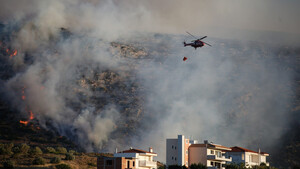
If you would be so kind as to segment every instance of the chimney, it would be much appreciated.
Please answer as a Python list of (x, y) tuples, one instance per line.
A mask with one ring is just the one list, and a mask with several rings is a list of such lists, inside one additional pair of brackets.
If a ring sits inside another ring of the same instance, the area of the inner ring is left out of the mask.
[(134, 148), (130, 147), (130, 151), (131, 150)]
[(208, 144), (208, 140), (204, 140), (204, 144)]
[(117, 148), (116, 146), (115, 151), (115, 153), (118, 153)]
[(151, 152), (152, 154), (153, 151), (152, 147), (149, 147), (149, 152)]

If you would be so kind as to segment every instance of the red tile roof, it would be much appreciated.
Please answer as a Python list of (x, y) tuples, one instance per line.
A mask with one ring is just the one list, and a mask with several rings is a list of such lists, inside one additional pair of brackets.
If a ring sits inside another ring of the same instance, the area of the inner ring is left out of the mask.
[(119, 153), (150, 153), (155, 154), (157, 153), (151, 152), (150, 152), (138, 149), (128, 149), (130, 150), (125, 150)]
[[(231, 147), (232, 151), (231, 149), (231, 152), (247, 152), (258, 153), (258, 152), (244, 148), (236, 146), (235, 147)], [(262, 152), (260, 153), (263, 154), (267, 154), (268, 156), (268, 153)]]
[(230, 150), (231, 150), (231, 148), (220, 145), (213, 144), (209, 143), (210, 144), (193, 144), (189, 146), (192, 147), (210, 147), (211, 148), (212, 147), (221, 149)]

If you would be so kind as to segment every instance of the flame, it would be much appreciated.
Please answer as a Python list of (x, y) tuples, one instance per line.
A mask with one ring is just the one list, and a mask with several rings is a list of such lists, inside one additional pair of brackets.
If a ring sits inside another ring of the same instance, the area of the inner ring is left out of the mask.
[(15, 57), (18, 53), (18, 51), (16, 49), (12, 50), (11, 50), (7, 47), (6, 46), (6, 45), (1, 42), (0, 41), (0, 46), (4, 51), (5, 49), (5, 51), (9, 56), (11, 59), (14, 55)]
[(34, 118), (34, 116), (31, 110), (30, 112), (30, 118), (28, 119), (33, 120)]
[(13, 50), (13, 51), (10, 55), (9, 57), (12, 58), (12, 57), (17, 55), (18, 53), (18, 51), (17, 50)]
[(24, 121), (20, 120), (20, 123), (26, 125), (28, 124), (28, 121)]

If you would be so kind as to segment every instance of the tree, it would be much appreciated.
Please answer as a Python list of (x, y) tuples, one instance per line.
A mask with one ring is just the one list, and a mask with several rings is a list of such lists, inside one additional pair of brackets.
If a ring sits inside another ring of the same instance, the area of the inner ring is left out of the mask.
[(52, 147), (47, 147), (46, 150), (47, 153), (55, 153), (57, 151)]
[(196, 164), (191, 164), (190, 169), (207, 169), (207, 166), (200, 163)]
[(38, 157), (36, 158), (32, 161), (33, 166), (34, 165), (44, 165), (46, 163), (44, 158), (40, 157)]
[(75, 156), (73, 154), (69, 153), (67, 153), (65, 157), (65, 160), (74, 160), (75, 158)]
[(56, 153), (62, 154), (66, 154), (67, 153), (67, 149), (63, 147), (57, 147), (56, 149)]
[(35, 147), (31, 149), (30, 148), (29, 154), (32, 156), (40, 155), (43, 154), (42, 150), (38, 147), (37, 146)]
[(177, 165), (170, 165), (169, 164), (168, 169), (187, 169), (187, 168), (184, 164), (183, 166)]
[(61, 162), (61, 158), (59, 157), (53, 157), (50, 161), (50, 163), (57, 164)]
[(0, 155), (12, 155), (13, 154), (12, 149), (14, 146), (14, 144), (12, 143), (8, 144), (0, 144)]

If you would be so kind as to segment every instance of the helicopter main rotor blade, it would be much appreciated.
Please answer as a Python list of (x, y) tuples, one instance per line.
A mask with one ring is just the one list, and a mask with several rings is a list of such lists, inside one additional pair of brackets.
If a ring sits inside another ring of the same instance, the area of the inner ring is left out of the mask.
[(197, 39), (199, 39), (190, 33), (186, 31), (186, 33), (187, 33), (193, 37), (193, 38)]
[(208, 36), (205, 36), (203, 37), (197, 40), (201, 40), (207, 37)]
[(212, 45), (209, 44), (205, 42), (202, 42), (205, 44), (211, 47)]

